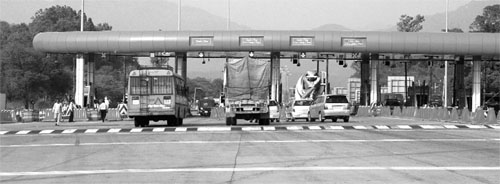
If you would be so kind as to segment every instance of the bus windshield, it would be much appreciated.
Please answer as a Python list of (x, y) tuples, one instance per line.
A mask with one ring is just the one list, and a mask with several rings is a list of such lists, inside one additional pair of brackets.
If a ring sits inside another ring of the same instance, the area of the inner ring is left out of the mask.
[(130, 80), (130, 93), (133, 95), (144, 94), (142, 95), (151, 94), (172, 94), (173, 90), (173, 77), (171, 76), (141, 76), (137, 77), (131, 77)]

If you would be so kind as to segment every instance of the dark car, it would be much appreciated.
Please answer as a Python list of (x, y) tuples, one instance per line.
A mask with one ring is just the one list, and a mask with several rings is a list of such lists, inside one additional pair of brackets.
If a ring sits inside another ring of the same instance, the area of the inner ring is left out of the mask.
[(215, 100), (213, 99), (202, 99), (198, 101), (198, 106), (199, 114), (202, 116), (210, 116), (212, 107), (215, 107)]

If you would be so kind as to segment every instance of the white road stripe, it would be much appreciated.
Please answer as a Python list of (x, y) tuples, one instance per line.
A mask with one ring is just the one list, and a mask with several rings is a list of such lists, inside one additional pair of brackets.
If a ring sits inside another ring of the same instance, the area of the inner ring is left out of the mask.
[(285, 128), (288, 130), (293, 130), (291, 131), (298, 130), (303, 130), (303, 127), (299, 126), (289, 126)]
[(67, 129), (63, 131), (62, 134), (68, 134), (73, 133), (78, 129)]
[(403, 129), (413, 129), (408, 125), (397, 125), (398, 128)]
[(49, 134), (53, 132), (54, 131), (56, 130), (43, 130), (38, 134)]
[(365, 126), (355, 125), (357, 126), (353, 126), (354, 129), (369, 129)]
[(31, 131), (29, 130), (23, 130), (16, 133), (18, 135), (24, 135), (29, 133)]
[(0, 131), (0, 135), (6, 134), (8, 131)]
[(321, 130), (321, 127), (319, 126), (309, 126), (308, 128), (311, 130)]
[(183, 172), (251, 172), (274, 171), (374, 171), (378, 170), (383, 171), (389, 170), (394, 171), (500, 171), (500, 167), (489, 167), (473, 166), (469, 167), (465, 166), (453, 167), (393, 167), (390, 166), (386, 167), (258, 167), (230, 168), (183, 168), (171, 169), (167, 168), (161, 169), (128, 169), (106, 170), (84, 170), (62, 171), (51, 171), (29, 172), (0, 172), (0, 176), (35, 176), (58, 175), (78, 175), (101, 174), (109, 174), (132, 173), (160, 173)]
[(445, 128), (450, 129), (458, 129), (458, 127), (454, 125), (444, 125)]
[(469, 128), (473, 129), (477, 129), (488, 128), (483, 125), (464, 125), (467, 126)]
[[(251, 143), (345, 143), (358, 142), (373, 143), (396, 142), (500, 142), (500, 139), (494, 138), (489, 139), (379, 139), (375, 140), (369, 139), (354, 139), (332, 140), (265, 140), (243, 141), (174, 141), (152, 142), (121, 142), (99, 143), (80, 143), (79, 146), (98, 146), (121, 145), (142, 145), (165, 144), (228, 144)], [(74, 146), (74, 144), (29, 144), (25, 145), (0, 145), (0, 148), (32, 147), (41, 147), (64, 146)]]
[(261, 131), (261, 127), (242, 127), (242, 131)]
[(330, 129), (338, 130), (342, 130), (345, 129), (341, 126), (330, 126)]
[(164, 132), (165, 130), (165, 128), (155, 128), (151, 131), (156, 132)]
[(488, 125), (494, 129), (500, 129), (500, 126), (498, 125)]
[(98, 129), (88, 129), (83, 133), (97, 133)]
[(263, 129), (265, 131), (274, 131), (277, 129), (273, 126), (264, 126)]
[(430, 129), (443, 128), (441, 127), (440, 127), (432, 125), (419, 125), (421, 128), (426, 129)]
[(391, 129), (387, 126), (383, 125), (376, 125), (375, 127), (378, 129)]
[(231, 131), (231, 127), (200, 127), (196, 130), (201, 131)]
[(143, 129), (141, 128), (134, 128), (133, 129), (132, 128), (130, 132), (132, 133), (135, 133), (142, 132)]
[(187, 128), (185, 127), (178, 127), (180, 128), (176, 128), (175, 131), (176, 132), (186, 132), (187, 130)]
[(122, 129), (118, 128), (112, 128), (114, 129), (110, 129), (109, 128), (108, 133), (117, 133)]

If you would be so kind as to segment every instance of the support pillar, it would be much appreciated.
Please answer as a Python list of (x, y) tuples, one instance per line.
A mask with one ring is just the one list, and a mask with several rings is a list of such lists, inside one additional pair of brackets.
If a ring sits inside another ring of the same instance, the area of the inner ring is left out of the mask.
[(83, 107), (85, 105), (84, 102), (84, 71), (85, 67), (84, 55), (82, 54), (78, 54), (76, 55), (75, 78), (75, 97), (74, 95), (75, 100), (75, 104)]
[(481, 64), (480, 57), (473, 57), (473, 75), (472, 94), (472, 111), (475, 112), (475, 109), (480, 106), (481, 106)]
[(379, 65), (378, 54), (374, 54), (371, 56), (370, 71), (371, 71), (370, 74), (371, 75), (370, 80), (370, 87), (371, 85), (370, 92), (370, 103), (375, 103), (379, 102), (378, 96), (379, 92), (378, 85), (378, 67)]
[(95, 54), (90, 53), (92, 54), (88, 54), (87, 61), (86, 63), (85, 61), (86, 68), (85, 75), (86, 77), (84, 85), (84, 99), (87, 99), (86, 101), (84, 100), (84, 105), (86, 105), (90, 107), (94, 106), (94, 102), (93, 102), (95, 95), (96, 97), (95, 90), (94, 76), (95, 66)]
[(369, 72), (370, 68), (369, 63), (370, 65), (369, 59), (370, 61), (369, 54), (365, 53), (364, 53), (362, 54), (361, 55), (361, 81), (360, 102), (361, 105), (369, 105), (368, 93), (369, 89)]
[(275, 100), (279, 99), (279, 92), (278, 92), (280, 81), (280, 52), (272, 52), (271, 55), (271, 82), (272, 80), (271, 89), (271, 100)]
[(455, 77), (454, 75), (455, 80), (455, 84), (456, 96), (454, 100), (454, 104), (456, 107), (457, 105), (459, 109), (463, 109), (464, 108), (466, 103), (465, 88), (464, 77), (465, 79), (464, 70), (464, 56), (460, 56), (456, 62), (455, 69)]
[(174, 72), (182, 76), (184, 80), (187, 76), (187, 54), (184, 52), (176, 52), (175, 55), (175, 61)]

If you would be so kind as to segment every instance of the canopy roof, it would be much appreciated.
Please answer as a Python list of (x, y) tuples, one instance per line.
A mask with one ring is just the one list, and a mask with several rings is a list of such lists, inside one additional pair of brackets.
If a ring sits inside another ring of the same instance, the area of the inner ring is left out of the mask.
[(444, 54), (457, 55), (492, 56), (496, 57), (500, 55), (500, 34), (496, 33), (431, 33), (409, 32), (386, 32), (326, 31), (256, 31), (135, 31), (131, 32), (117, 31), (89, 32), (52, 32), (40, 33), (35, 36), (33, 43), (35, 50), (51, 53), (102, 53), (129, 54), (149, 52), (230, 52), (253, 51), (276, 52), (332, 52), (355, 53), (388, 53), (411, 54)]

